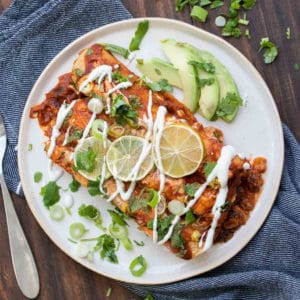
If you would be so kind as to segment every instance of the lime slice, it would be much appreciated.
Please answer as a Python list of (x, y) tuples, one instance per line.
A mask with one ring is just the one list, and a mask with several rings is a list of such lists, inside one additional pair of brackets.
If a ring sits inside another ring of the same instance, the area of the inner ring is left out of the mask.
[[(130, 181), (129, 175), (130, 176), (133, 169), (138, 161), (142, 151), (145, 141), (143, 138), (135, 136), (122, 136), (113, 142), (110, 146), (107, 152), (106, 158), (106, 162), (109, 170), (114, 177), (122, 181)], [(150, 152), (141, 165), (138, 172), (136, 179), (138, 181), (145, 177), (150, 171), (153, 167), (154, 163)]]
[[(193, 173), (198, 169), (201, 162), (203, 158), (203, 144), (199, 135), (190, 127), (186, 125), (181, 125), (176, 124), (167, 126), (163, 129), (159, 147), (162, 164), (165, 174), (171, 177), (176, 178), (184, 177)], [(153, 152), (156, 165), (157, 165), (157, 160), (153, 146)]]
[[(84, 140), (81, 146), (75, 149), (75, 153), (74, 158), (75, 167), (78, 167), (78, 163), (79, 157), (81, 153), (87, 153), (87, 152), (92, 150), (92, 152), (96, 154), (95, 163), (93, 170), (89, 172), (85, 170), (78, 170), (79, 173), (83, 176), (89, 180), (94, 181), (96, 181), (102, 173), (103, 159), (106, 153), (107, 148), (106, 150), (103, 145), (103, 141), (93, 136), (85, 139)], [(106, 174), (105, 179), (108, 179), (111, 175), (107, 168), (106, 169)], [(107, 140), (107, 145), (109, 146), (111, 144), (109, 140)]]

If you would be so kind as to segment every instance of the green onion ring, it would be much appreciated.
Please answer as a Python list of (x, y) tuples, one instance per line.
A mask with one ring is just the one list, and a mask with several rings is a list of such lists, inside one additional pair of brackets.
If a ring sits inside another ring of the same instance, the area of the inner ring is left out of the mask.
[(131, 263), (129, 267), (130, 270), (132, 275), (138, 277), (143, 275), (147, 268), (147, 264), (145, 258), (141, 255), (140, 255), (134, 259)]
[(61, 221), (64, 217), (65, 216), (63, 208), (59, 205), (54, 205), (50, 207), (50, 218), (53, 220), (57, 221)]
[(70, 224), (69, 233), (72, 238), (76, 240), (81, 238), (87, 231), (85, 227), (82, 223), (78, 222)]
[(95, 120), (92, 124), (92, 133), (94, 137), (100, 140), (104, 139), (103, 138), (103, 136), (102, 132), (104, 128), (104, 121), (99, 119)]

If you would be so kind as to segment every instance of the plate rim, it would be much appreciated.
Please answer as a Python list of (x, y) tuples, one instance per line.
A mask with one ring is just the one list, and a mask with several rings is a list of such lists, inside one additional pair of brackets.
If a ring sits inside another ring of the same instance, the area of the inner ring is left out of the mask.
[(279, 148), (278, 153), (279, 158), (278, 167), (279, 171), (275, 183), (276, 189), (273, 189), (270, 202), (264, 214), (256, 224), (255, 228), (244, 242), (238, 245), (233, 254), (229, 256), (219, 264), (209, 267), (204, 270), (199, 272), (195, 271), (186, 275), (176, 276), (176, 279), (166, 279), (162, 282), (155, 283), (146, 281), (141, 278), (137, 281), (133, 280), (129, 277), (128, 280), (121, 279), (105, 273), (90, 264), (86, 264), (72, 253), (67, 252), (60, 246), (58, 241), (54, 239), (48, 231), (46, 226), (35, 209), (29, 196), (25, 182), (26, 171), (22, 167), (22, 147), (18, 146), (18, 166), (20, 178), (25, 197), (28, 205), (37, 222), (49, 238), (62, 252), (84, 267), (98, 274), (115, 280), (119, 280), (123, 282), (132, 283), (140, 285), (161, 285), (184, 280), (205, 273), (222, 265), (238, 254), (253, 238), (264, 224), (273, 206), (279, 189), (282, 176), (284, 161), (284, 140), (280, 117), (276, 103), (268, 86), (262, 76), (245, 55), (227, 41), (212, 33), (179, 20), (160, 17), (143, 17), (128, 19), (111, 23), (96, 28), (80, 36), (57, 53), (43, 70), (34, 84), (27, 98), (23, 111), (19, 129), (18, 145), (24, 144), (23, 137), (23, 133), (25, 129), (25, 120), (27, 119), (30, 106), (29, 101), (32, 97), (37, 86), (41, 83), (44, 76), (55, 62), (60, 57), (71, 48), (82, 40), (100, 31), (106, 30), (112, 27), (122, 26), (123, 24), (136, 23), (146, 19), (150, 22), (159, 22), (171, 24), (175, 24), (183, 28), (194, 31), (198, 31), (220, 45), (228, 48), (232, 54), (238, 55), (244, 62), (251, 71), (256, 80), (259, 81), (271, 101), (272, 109), (275, 113), (273, 117), (273, 124), (277, 124)]

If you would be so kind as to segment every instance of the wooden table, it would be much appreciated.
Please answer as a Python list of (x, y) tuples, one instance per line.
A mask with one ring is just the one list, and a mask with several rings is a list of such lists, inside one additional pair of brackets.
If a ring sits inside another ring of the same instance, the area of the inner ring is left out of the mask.
[[(251, 41), (244, 37), (239, 39), (227, 39), (251, 61), (262, 75), (270, 88), (278, 107), (282, 119), (291, 129), (300, 142), (300, 71), (295, 71), (293, 65), (297, 62), (300, 66), (300, 1), (290, 0), (283, 1), (265, 0), (258, 2), (252, 11), (248, 13), (252, 37)], [(38, 225), (23, 198), (13, 195), (14, 203), (38, 266), (41, 284), (41, 291), (38, 299), (106, 299), (105, 295), (108, 288), (112, 288), (110, 299), (126, 300), (131, 299), (140, 299), (122, 287), (115, 281), (96, 274), (86, 269), (69, 258), (51, 242)], [(188, 9), (181, 13), (175, 13), (175, 0), (122, 0), (125, 5), (134, 17), (152, 17), (157, 16), (178, 19), (198, 26), (218, 35), (221, 30), (214, 25), (214, 18), (222, 11), (211, 11), (207, 24), (200, 24), (191, 20)], [(1, 199), (0, 204), (0, 299), (5, 300), (24, 299), (17, 286), (11, 263), (8, 242), (6, 225), (3, 205)], [(258, 53), (260, 38), (267, 36), (279, 46), (279, 56), (273, 64), (267, 65), (263, 63), (262, 55)], [(0, 0), (0, 14), (7, 8), (11, 0)], [(291, 40), (286, 40), (286, 27), (291, 27)]]

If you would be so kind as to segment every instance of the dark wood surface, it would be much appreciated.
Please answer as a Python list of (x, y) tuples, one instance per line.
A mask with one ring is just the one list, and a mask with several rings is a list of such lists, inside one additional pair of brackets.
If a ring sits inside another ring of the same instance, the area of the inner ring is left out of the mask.
[[(300, 1), (290, 0), (283, 1), (265, 0), (258, 2), (252, 11), (248, 13), (252, 37), (249, 41), (245, 37), (238, 39), (227, 39), (238, 49), (254, 64), (267, 83), (275, 99), (281, 118), (291, 129), (300, 142), (300, 72), (293, 69), (295, 63), (300, 64)], [(108, 288), (112, 288), (110, 299), (126, 300), (139, 298), (129, 292), (115, 281), (96, 274), (86, 269), (72, 260), (54, 245), (38, 225), (23, 199), (13, 194), (13, 198), (17, 213), (35, 257), (41, 281), (41, 291), (38, 299), (106, 299), (105, 295)], [(181, 13), (175, 13), (175, 0), (122, 0), (125, 5), (134, 17), (148, 17), (157, 16), (178, 19), (202, 28), (219, 35), (221, 30), (214, 25), (214, 18), (224, 10), (222, 9), (211, 11), (207, 24), (200, 24), (190, 20), (188, 9)], [(25, 299), (18, 289), (11, 264), (3, 205), (1, 198), (0, 203), (0, 299), (5, 300)], [(265, 65), (261, 56), (258, 52), (260, 38), (267, 36), (279, 46), (279, 56), (273, 64)], [(0, 14), (7, 8), (11, 0), (0, 0)], [(291, 40), (286, 40), (286, 27), (291, 27)]]

